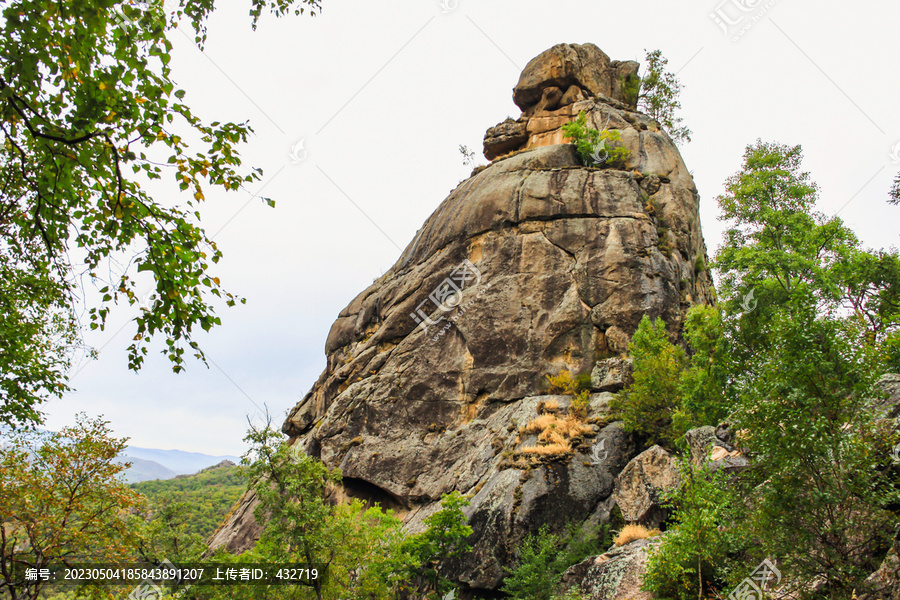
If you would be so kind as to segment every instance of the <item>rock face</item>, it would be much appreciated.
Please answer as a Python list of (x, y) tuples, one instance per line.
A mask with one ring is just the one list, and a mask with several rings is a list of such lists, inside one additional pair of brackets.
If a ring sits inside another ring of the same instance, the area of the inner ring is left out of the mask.
[(679, 474), (676, 460), (660, 446), (653, 446), (633, 459), (618, 476), (615, 483), (613, 497), (617, 504), (625, 521), (644, 525), (650, 528), (657, 528), (666, 520), (667, 512), (662, 506), (664, 493), (678, 486)]
[[(424, 518), (438, 509), (441, 495), (457, 490), (472, 497), (468, 510), (474, 550), (453, 572), (473, 589), (497, 589), (521, 539), (545, 523), (560, 532), (568, 521), (608, 521), (615, 479), (639, 449), (618, 423), (607, 423), (608, 392), (620, 389), (630, 374), (623, 354), (642, 316), (662, 317), (674, 333), (692, 304), (713, 302), (709, 272), (696, 268), (706, 252), (699, 225), (697, 189), (675, 146), (657, 123), (616, 99), (618, 74), (636, 72), (636, 67), (612, 62), (593, 46), (557, 46), (530, 63), (515, 90), (519, 104), (554, 100), (558, 88), (569, 115), (585, 110), (590, 125), (617, 129), (630, 154), (623, 169), (583, 167), (571, 144), (542, 145), (497, 161), (458, 186), (423, 225), (396, 264), (341, 312), (326, 339), (327, 368), (303, 400), (291, 411), (282, 429), (307, 452), (342, 471), (345, 494), (378, 502), (399, 512), (411, 532), (420, 529)], [(565, 415), (572, 396), (548, 396), (546, 374), (595, 372), (590, 405), (573, 426)], [(565, 120), (543, 112), (528, 117), (529, 145), (539, 129), (549, 134)], [(525, 139), (522, 130), (508, 123), (500, 134), (511, 147)], [(249, 539), (237, 533), (245, 525), (236, 517), (222, 531), (220, 538)], [(571, 431), (551, 444), (557, 425)]]
[(484, 155), (490, 160), (520, 149), (527, 149), (564, 142), (560, 127), (575, 118), (584, 107), (581, 102), (593, 98), (627, 111), (633, 111), (636, 105), (639, 82), (638, 74), (639, 64), (633, 61), (613, 61), (595, 45), (559, 44), (539, 55), (528, 63), (513, 91), (513, 100), (523, 112), (519, 120), (508, 119), (487, 131), (484, 142)]
[(563, 576), (563, 586), (567, 588), (577, 587), (585, 600), (653, 600), (653, 595), (641, 589), (643, 577), (650, 547), (659, 544), (661, 536), (650, 539), (638, 540), (611, 550), (600, 556), (590, 557), (581, 563), (570, 568)]

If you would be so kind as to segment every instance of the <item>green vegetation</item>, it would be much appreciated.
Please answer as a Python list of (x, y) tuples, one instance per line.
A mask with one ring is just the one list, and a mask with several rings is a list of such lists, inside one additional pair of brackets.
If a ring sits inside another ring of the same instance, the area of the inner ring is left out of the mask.
[(561, 578), (566, 569), (593, 555), (602, 554), (613, 542), (608, 528), (606, 524), (594, 529), (584, 529), (580, 527), (571, 527), (564, 537), (551, 533), (549, 527), (543, 524), (536, 534), (525, 537), (517, 551), (517, 563), (505, 579), (502, 591), (515, 600), (561, 600), (571, 596), (558, 594)]
[(679, 98), (682, 86), (673, 73), (664, 70), (669, 61), (662, 55), (660, 50), (646, 51), (647, 72), (641, 79), (638, 100), (638, 108), (642, 110), (662, 124), (672, 138), (677, 144), (685, 141), (690, 142), (691, 131), (685, 126), (681, 125), (682, 119), (674, 113), (682, 107)]
[(575, 121), (569, 122), (562, 126), (562, 130), (567, 138), (571, 139), (576, 144), (576, 150), (584, 165), (589, 166), (599, 166), (605, 163), (614, 168), (623, 168), (630, 152), (621, 142), (621, 136), (618, 130), (604, 129), (600, 131), (587, 126), (585, 113), (581, 112)]
[(681, 347), (671, 343), (662, 318), (652, 322), (645, 314), (628, 347), (634, 362), (634, 383), (610, 402), (610, 409), (617, 419), (622, 420), (627, 430), (637, 432), (648, 443), (656, 443), (673, 450), (678, 439), (691, 428), (706, 424), (718, 424), (728, 413), (721, 386), (724, 375), (722, 368), (721, 322), (718, 311), (712, 307), (696, 306), (690, 309), (686, 318), (684, 335), (690, 355)]
[(743, 539), (735, 533), (734, 511), (737, 503), (734, 493), (723, 472), (712, 474), (705, 468), (695, 469), (688, 460), (682, 460), (681, 465), (682, 486), (667, 497), (667, 505), (676, 509), (670, 532), (661, 546), (651, 550), (644, 582), (645, 588), (659, 598), (675, 600), (691, 600), (710, 597), (716, 591), (727, 593), (733, 586), (726, 580), (728, 557), (744, 549), (736, 545)]
[[(230, 306), (243, 300), (223, 290), (212, 270), (222, 255), (200, 224), (198, 206), (211, 186), (231, 191), (261, 179), (261, 169), (244, 169), (237, 149), (253, 132), (246, 123), (203, 122), (183, 100), (186, 92), (177, 88), (172, 73), (172, 44), (167, 35), (185, 20), (201, 46), (206, 36), (204, 22), (215, 7), (215, 0), (179, 0), (174, 10), (164, 11), (163, 2), (136, 3), (125, 0), (94, 2), (58, 2), (50, 0), (13, 0), (2, 3), (0, 46), (0, 173), (4, 188), (0, 204), (0, 330), (6, 351), (0, 354), (0, 371), (9, 375), (0, 381), (0, 422), (41, 422), (39, 404), (68, 390), (67, 375), (72, 351), (78, 343), (76, 279), (86, 272), (103, 299), (89, 308), (91, 328), (104, 328), (111, 304), (123, 301), (137, 307), (148, 289), (154, 290), (154, 302), (138, 313), (129, 353), (129, 368), (140, 369), (152, 337), (165, 339), (163, 350), (177, 372), (183, 368), (186, 349), (202, 360), (204, 354), (192, 335), (220, 324), (213, 304), (221, 300)], [(318, 0), (253, 0), (250, 12), (254, 26), (265, 8), (277, 15), (319, 8)], [(165, 177), (171, 180), (171, 198), (154, 198), (142, 185)], [(82, 264), (72, 264), (69, 249), (77, 249)]]
[(205, 539), (211, 535), (247, 487), (246, 479), (237, 465), (230, 466), (215, 466), (205, 469), (194, 475), (182, 475), (172, 479), (148, 481), (132, 484), (131, 488), (149, 498), (151, 510), (175, 503), (181, 505), (181, 515), (186, 522), (186, 533), (195, 534)]
[[(618, 405), (635, 429), (671, 442), (689, 425), (717, 424), (723, 410), (739, 434), (738, 444), (754, 465), (726, 482), (702, 472), (691, 472), (677, 498), (673, 531), (650, 560), (647, 586), (665, 598), (686, 598), (727, 592), (767, 556), (776, 558), (800, 598), (848, 599), (865, 589), (864, 579), (877, 568), (900, 521), (895, 513), (900, 500), (896, 469), (890, 463), (890, 450), (897, 436), (873, 411), (874, 382), (884, 371), (896, 371), (900, 322), (900, 258), (895, 250), (866, 250), (841, 220), (814, 211), (818, 188), (800, 168), (801, 148), (759, 142), (747, 148), (742, 171), (729, 179), (719, 205), (730, 226), (714, 264), (721, 276), (719, 309), (694, 309), (684, 332), (690, 357), (663, 339), (661, 328), (642, 323), (641, 336), (635, 335), (635, 384)], [(665, 397), (649, 384), (663, 385), (668, 377), (678, 380)], [(647, 412), (653, 429), (635, 420)]]
[(0, 448), (0, 574), (0, 592), (15, 600), (37, 598), (45, 586), (43, 582), (25, 580), (25, 567), (41, 568), (74, 557), (90, 556), (95, 563), (121, 564), (130, 558), (136, 545), (140, 519), (130, 511), (142, 505), (142, 498), (117, 478), (125, 467), (114, 460), (126, 446), (126, 440), (112, 438), (107, 423), (99, 419), (91, 420), (82, 415), (74, 426), (43, 436), (31, 431), (21, 430), (7, 434)]

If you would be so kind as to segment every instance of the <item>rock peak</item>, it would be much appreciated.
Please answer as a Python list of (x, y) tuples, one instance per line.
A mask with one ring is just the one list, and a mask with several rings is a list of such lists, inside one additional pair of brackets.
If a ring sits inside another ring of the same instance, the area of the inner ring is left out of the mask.
[(599, 101), (624, 110), (635, 110), (639, 86), (639, 64), (634, 61), (613, 61), (595, 44), (558, 44), (540, 54), (527, 64), (513, 90), (513, 100), (523, 112), (518, 120), (508, 119), (487, 131), (484, 142), (484, 155), (489, 161), (517, 150), (564, 143), (559, 127), (575, 118), (586, 100)]

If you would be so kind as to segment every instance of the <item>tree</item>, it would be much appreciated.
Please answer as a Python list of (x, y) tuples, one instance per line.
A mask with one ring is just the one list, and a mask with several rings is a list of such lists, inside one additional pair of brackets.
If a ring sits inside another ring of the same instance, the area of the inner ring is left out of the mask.
[(735, 483), (746, 508), (741, 518), (756, 547), (750, 561), (777, 555), (801, 595), (808, 595), (813, 583), (819, 582), (818, 593), (848, 599), (878, 562), (898, 521), (887, 509), (897, 502), (896, 482), (886, 465), (889, 445), (870, 399), (877, 395), (873, 384), (889, 362), (884, 359), (895, 335), (897, 320), (898, 260), (895, 252), (862, 250), (855, 235), (838, 219), (816, 212), (817, 187), (801, 169), (801, 147), (758, 142), (747, 147), (742, 170), (727, 181), (726, 193), (718, 199), (724, 218), (732, 221), (715, 261), (722, 281), (723, 337), (731, 355), (726, 379), (733, 406), (734, 426), (744, 433), (738, 444), (752, 457), (754, 468), (742, 473)]
[[(129, 368), (140, 369), (150, 338), (159, 335), (167, 341), (164, 352), (177, 372), (183, 368), (185, 345), (202, 359), (204, 354), (193, 337), (195, 329), (209, 330), (220, 323), (212, 304), (217, 297), (232, 305), (242, 300), (224, 290), (211, 270), (222, 254), (200, 225), (198, 205), (211, 185), (232, 191), (261, 178), (261, 169), (243, 170), (237, 147), (253, 132), (247, 123), (207, 123), (194, 114), (172, 79), (170, 31), (182, 20), (188, 20), (201, 46), (206, 37), (205, 20), (215, 7), (215, 0), (177, 0), (170, 11), (160, 1), (100, 0), (94, 2), (39, 0), (9, 0), (2, 3), (0, 57), (0, 271), (3, 276), (0, 327), (5, 349), (0, 355), (0, 419), (7, 422), (39, 421), (36, 406), (44, 399), (65, 392), (67, 359), (76, 325), (80, 275), (87, 275), (103, 298), (90, 306), (91, 328), (103, 328), (112, 303), (123, 300), (133, 306), (139, 303), (140, 284), (155, 287), (155, 303), (135, 317), (136, 333), (129, 351)], [(252, 0), (251, 15), (254, 28), (264, 8), (278, 15), (319, 9), (319, 0)], [(174, 178), (171, 197), (153, 197), (146, 189), (147, 181)]]
[(664, 322), (658, 317), (654, 323), (646, 314), (641, 320), (628, 349), (634, 364), (634, 382), (610, 403), (610, 410), (620, 418), (628, 431), (636, 431), (650, 441), (672, 448), (675, 442), (672, 430), (672, 417), (680, 407), (678, 384), (679, 377), (686, 366), (686, 357), (683, 350), (669, 341)]
[(741, 328), (732, 328), (732, 351), (741, 357), (765, 351), (771, 346), (765, 333), (775, 311), (797, 302), (814, 302), (818, 310), (832, 317), (853, 319), (858, 326), (859, 343), (881, 347), (885, 341), (896, 335), (900, 313), (900, 258), (896, 251), (864, 251), (854, 233), (837, 217), (828, 217), (815, 210), (819, 189), (800, 168), (802, 148), (758, 141), (746, 148), (742, 170), (727, 180), (725, 194), (718, 198), (722, 219), (731, 222), (722, 247), (716, 255), (715, 266), (721, 273), (720, 295), (724, 298), (725, 313), (742, 319)]
[(138, 550), (141, 559), (153, 565), (160, 565), (166, 560), (176, 563), (181, 562), (197, 562), (206, 549), (203, 537), (191, 531), (193, 523), (191, 522), (192, 512), (188, 503), (175, 500), (172, 494), (168, 493), (156, 499), (150, 506), (150, 517), (144, 525)]
[(446, 565), (446, 561), (458, 558), (472, 549), (466, 540), (473, 532), (462, 509), (470, 502), (459, 493), (454, 491), (443, 496), (441, 500), (441, 509), (424, 519), (426, 530), (405, 540), (402, 549), (415, 559), (409, 566), (408, 572), (413, 580), (424, 580), (424, 584), (418, 591), (425, 594), (430, 598), (442, 598), (455, 588), (455, 584), (442, 575), (441, 568)]
[[(340, 471), (330, 469), (295, 446), (291, 445), (268, 424), (263, 428), (252, 427), (245, 439), (253, 446), (244, 459), (251, 485), (260, 500), (255, 515), (259, 523), (266, 523), (256, 547), (238, 558), (242, 562), (304, 563), (319, 570), (319, 577), (306, 582), (306, 587), (318, 600), (339, 598), (358, 600), (390, 597), (398, 591), (403, 577), (417, 563), (410, 552), (401, 547), (405, 542), (399, 519), (377, 506), (367, 508), (358, 500), (333, 505), (326, 500), (326, 492), (341, 481)], [(445, 544), (456, 529), (427, 538), (445, 551)], [(253, 588), (235, 591), (229, 588), (226, 596), (233, 599), (235, 593), (247, 593), (249, 598), (256, 598)], [(289, 593), (291, 585), (272, 593)]]
[(691, 129), (681, 125), (682, 118), (676, 115), (675, 111), (681, 108), (679, 97), (682, 87), (675, 74), (664, 70), (669, 61), (662, 55), (659, 49), (652, 51), (646, 51), (647, 72), (641, 80), (640, 91), (638, 97), (638, 107), (662, 124), (676, 143), (684, 141), (690, 142)]
[(743, 550), (742, 537), (738, 525), (740, 521), (734, 517), (739, 501), (722, 471), (712, 474), (706, 466), (694, 467), (688, 458), (680, 463), (682, 485), (667, 495), (666, 504), (674, 509), (670, 531), (661, 544), (650, 552), (644, 583), (645, 588), (656, 597), (677, 600), (711, 597), (711, 593), (727, 591), (728, 556)]
[(0, 448), (0, 588), (13, 600), (38, 598), (44, 585), (41, 581), (25, 580), (25, 569), (72, 563), (121, 564), (132, 558), (138, 542), (138, 516), (131, 513), (141, 505), (141, 498), (117, 477), (128, 466), (115, 460), (126, 445), (126, 439), (112, 438), (106, 422), (80, 415), (75, 426), (63, 428), (60, 432), (43, 435), (34, 432), (20, 431), (10, 434)]

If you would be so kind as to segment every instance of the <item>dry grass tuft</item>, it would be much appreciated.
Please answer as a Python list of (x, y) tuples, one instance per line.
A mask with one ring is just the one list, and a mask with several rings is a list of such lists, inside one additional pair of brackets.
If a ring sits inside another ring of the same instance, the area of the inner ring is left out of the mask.
[(645, 526), (634, 524), (627, 524), (618, 533), (614, 539), (614, 546), (621, 546), (636, 540), (645, 539), (659, 535), (661, 533), (659, 529), (648, 530)]
[(542, 445), (526, 447), (521, 449), (520, 452), (526, 454), (532, 454), (540, 456), (557, 456), (569, 453), (572, 449), (568, 441), (563, 439), (561, 443), (553, 443), (546, 445)]
[(542, 401), (538, 403), (537, 410), (538, 414), (555, 413), (559, 411), (559, 405), (558, 401), (554, 400), (547, 401)]
[(554, 423), (558, 421), (558, 419), (555, 415), (549, 414), (545, 414), (531, 420), (520, 433), (527, 434), (538, 433), (542, 432)]

